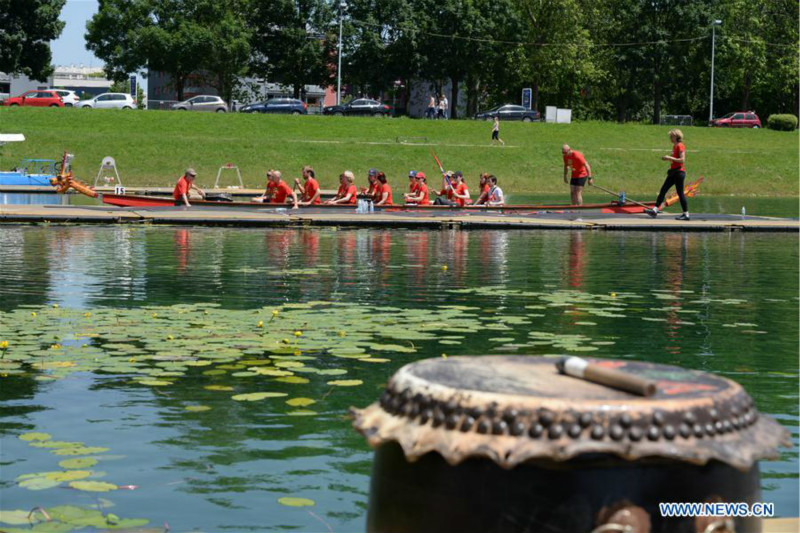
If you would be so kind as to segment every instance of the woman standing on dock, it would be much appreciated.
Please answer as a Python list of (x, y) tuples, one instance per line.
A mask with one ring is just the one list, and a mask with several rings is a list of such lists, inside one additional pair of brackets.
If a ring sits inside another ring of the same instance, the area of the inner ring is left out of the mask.
[(677, 220), (690, 220), (688, 209), (688, 203), (685, 196), (684, 189), (684, 184), (686, 175), (685, 170), (685, 147), (683, 143), (683, 135), (680, 129), (674, 129), (669, 132), (670, 139), (673, 144), (673, 149), (671, 155), (666, 155), (662, 156), (662, 160), (671, 162), (666, 178), (662, 186), (653, 209), (644, 210), (648, 215), (654, 218), (658, 215), (661, 206), (665, 199), (667, 191), (673, 186), (675, 186), (677, 193), (683, 212), (680, 216), (676, 217)]

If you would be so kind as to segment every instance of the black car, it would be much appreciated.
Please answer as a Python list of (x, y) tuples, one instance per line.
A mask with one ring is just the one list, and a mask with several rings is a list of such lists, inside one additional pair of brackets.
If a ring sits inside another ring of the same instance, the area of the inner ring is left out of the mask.
[(308, 114), (307, 105), (299, 99), (287, 98), (273, 98), (264, 102), (249, 104), (242, 107), (240, 111), (244, 113), (275, 113), (299, 115), (302, 114)]
[(375, 100), (361, 98), (354, 100), (345, 105), (328, 106), (323, 109), (323, 114), (328, 115), (334, 115), (341, 116), (345, 115), (352, 116), (376, 116), (387, 117), (392, 115), (392, 107)]
[(493, 120), (496, 115), (501, 120), (520, 120), (524, 122), (541, 121), (541, 116), (539, 112), (535, 110), (531, 110), (519, 105), (505, 104), (484, 112), (477, 113), (474, 118), (480, 120)]

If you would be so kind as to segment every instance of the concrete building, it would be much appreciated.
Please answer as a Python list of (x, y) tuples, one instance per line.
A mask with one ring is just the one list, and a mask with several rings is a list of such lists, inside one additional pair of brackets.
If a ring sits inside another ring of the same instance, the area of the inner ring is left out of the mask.
[(108, 91), (112, 84), (110, 80), (106, 79), (103, 69), (98, 67), (87, 67), (83, 65), (55, 66), (53, 75), (49, 77), (43, 82), (31, 79), (24, 75), (10, 75), (0, 72), (0, 99), (10, 96), (17, 96), (29, 90), (39, 90), (53, 88), (64, 89), (76, 91), (80, 95), (97, 95)]

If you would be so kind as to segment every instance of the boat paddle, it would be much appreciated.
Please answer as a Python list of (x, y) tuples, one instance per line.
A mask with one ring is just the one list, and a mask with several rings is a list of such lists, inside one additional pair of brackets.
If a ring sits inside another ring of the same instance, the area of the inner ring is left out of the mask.
[(651, 209), (653, 207), (637, 201), (636, 201), (625, 196), (624, 192), (619, 194), (590, 182), (590, 186), (597, 188), (612, 195), (616, 197), (620, 200), (620, 204), (624, 204), (626, 202), (630, 202), (636, 205), (638, 205), (647, 209)]
[(431, 147), (431, 154), (438, 166), (443, 177), (446, 181), (448, 186), (451, 190), (454, 190), (453, 186), (440, 161)]

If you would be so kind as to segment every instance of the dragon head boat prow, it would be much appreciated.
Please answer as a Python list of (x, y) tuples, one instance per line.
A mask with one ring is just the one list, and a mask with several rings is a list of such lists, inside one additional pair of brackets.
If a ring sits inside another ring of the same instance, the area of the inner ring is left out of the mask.
[(93, 198), (97, 198), (98, 194), (94, 189), (82, 182), (74, 178), (71, 168), (71, 162), (74, 156), (65, 151), (63, 155), (58, 174), (50, 179), (50, 184), (55, 187), (57, 192), (63, 194), (67, 192), (71, 187), (78, 192)]

